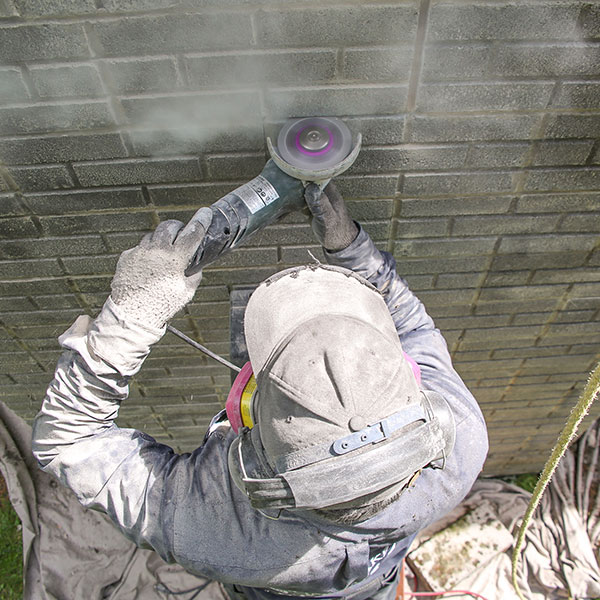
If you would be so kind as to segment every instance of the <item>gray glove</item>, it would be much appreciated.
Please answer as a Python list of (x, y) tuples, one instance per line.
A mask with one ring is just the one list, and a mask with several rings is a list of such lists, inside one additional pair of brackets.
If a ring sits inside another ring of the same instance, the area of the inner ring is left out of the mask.
[(165, 324), (192, 299), (202, 277), (201, 271), (187, 278), (184, 272), (205, 234), (212, 220), (212, 210), (206, 207), (198, 210), (187, 225), (175, 220), (171, 220), (160, 223), (153, 233), (147, 234), (136, 247), (122, 253), (117, 264), (116, 272), (111, 284), (113, 302), (120, 307), (122, 313), (136, 322), (159, 328)]
[(317, 184), (311, 183), (305, 189), (305, 200), (312, 214), (311, 226), (317, 239), (326, 250), (334, 252), (347, 248), (356, 238), (359, 232), (357, 225), (350, 217), (343, 199), (334, 184), (330, 183), (323, 193)]

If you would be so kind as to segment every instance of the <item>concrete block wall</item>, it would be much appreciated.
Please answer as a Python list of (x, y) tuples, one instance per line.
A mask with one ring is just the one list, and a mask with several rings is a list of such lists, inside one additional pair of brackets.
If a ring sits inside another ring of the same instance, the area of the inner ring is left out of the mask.
[[(422, 299), (446, 337), (457, 368), (480, 401), (488, 422), (492, 444), (486, 474), (539, 470), (599, 354), (600, 260), (600, 5), (596, 1), (418, 0), (397, 1), (145, 0), (0, 0), (0, 397), (28, 420), (36, 413), (60, 352), (56, 338), (80, 313), (95, 314), (106, 298), (117, 257), (165, 218), (183, 219), (259, 173), (266, 159), (265, 139), (287, 116), (338, 115), (364, 136), (364, 148), (354, 167), (338, 180), (354, 217), (362, 222), (379, 246), (395, 255), (400, 271)], [(230, 383), (229, 372), (167, 335), (148, 359), (121, 411), (120, 424), (144, 429), (183, 452), (200, 442), (207, 421), (223, 404)], [(310, 260), (307, 250), (319, 252), (304, 217), (294, 214), (251, 239), (248, 245), (209, 269), (194, 301), (175, 321), (175, 325), (224, 355), (229, 351), (229, 291), (238, 286), (253, 285), (280, 268)]]

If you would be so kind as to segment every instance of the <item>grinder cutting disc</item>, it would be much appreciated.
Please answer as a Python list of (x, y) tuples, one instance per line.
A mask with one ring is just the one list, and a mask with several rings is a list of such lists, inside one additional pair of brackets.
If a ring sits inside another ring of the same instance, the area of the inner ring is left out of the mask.
[(281, 157), (287, 162), (297, 168), (311, 170), (320, 170), (329, 168), (334, 166), (346, 158), (352, 149), (352, 134), (346, 125), (337, 118), (309, 117), (288, 121), (279, 132), (277, 144), (277, 149)]

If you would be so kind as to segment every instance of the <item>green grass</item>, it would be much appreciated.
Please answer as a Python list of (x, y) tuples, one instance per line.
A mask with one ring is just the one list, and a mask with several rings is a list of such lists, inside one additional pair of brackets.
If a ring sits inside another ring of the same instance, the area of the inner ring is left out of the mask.
[(509, 476), (501, 477), (501, 479), (509, 483), (516, 485), (520, 487), (526, 491), (532, 493), (535, 487), (539, 477), (539, 474), (535, 473), (526, 473), (522, 474), (514, 475)]
[(0, 476), (0, 600), (20, 600), (23, 596), (23, 569), (21, 524), (5, 492), (4, 482)]

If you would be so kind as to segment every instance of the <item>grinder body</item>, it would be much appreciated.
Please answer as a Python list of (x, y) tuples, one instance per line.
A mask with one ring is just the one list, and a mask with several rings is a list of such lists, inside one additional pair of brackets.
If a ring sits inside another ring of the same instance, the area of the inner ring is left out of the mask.
[(205, 237), (185, 272), (188, 276), (195, 273), (232, 249), (236, 248), (252, 234), (291, 211), (303, 209), (304, 203), (304, 186), (309, 182), (316, 182), (322, 188), (334, 177), (349, 168), (357, 157), (361, 143), (361, 135), (357, 136), (356, 143), (352, 149), (352, 136), (347, 126), (339, 119), (328, 117), (310, 117), (288, 120), (279, 133), (276, 148), (268, 137), (267, 145), (272, 158), (266, 164), (260, 175), (226, 195), (210, 206), (214, 216)]
[(265, 226), (292, 211), (302, 209), (304, 202), (304, 185), (300, 180), (290, 176), (277, 167), (273, 161), (269, 159), (260, 175), (224, 196), (210, 206), (214, 216), (202, 244), (197, 250), (185, 273), (190, 276), (229, 251), (237, 247), (251, 235)]

